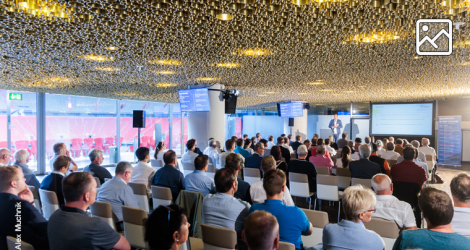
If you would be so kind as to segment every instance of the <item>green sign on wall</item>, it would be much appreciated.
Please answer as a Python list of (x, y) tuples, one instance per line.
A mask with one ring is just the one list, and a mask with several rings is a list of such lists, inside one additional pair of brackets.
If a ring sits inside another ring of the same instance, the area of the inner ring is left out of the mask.
[(22, 94), (14, 93), (9, 93), (9, 99), (12, 100), (22, 100)]

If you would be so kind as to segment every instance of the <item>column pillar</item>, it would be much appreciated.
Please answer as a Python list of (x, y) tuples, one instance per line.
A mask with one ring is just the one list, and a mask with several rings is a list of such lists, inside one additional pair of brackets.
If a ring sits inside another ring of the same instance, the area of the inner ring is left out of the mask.
[(217, 141), (219, 141), (221, 145), (224, 145), (225, 127), (225, 102), (221, 91), (225, 91), (225, 86), (220, 84), (216, 84), (212, 85), (190, 85), (189, 88), (208, 88), (210, 107), (210, 112), (188, 112), (188, 138), (196, 138), (198, 145), (198, 147), (202, 152), (207, 146), (209, 138), (213, 138)]
[(308, 117), (307, 119), (308, 114), (308, 110), (307, 109), (303, 109), (303, 116), (301, 117), (295, 117), (294, 120), (294, 125), (292, 128), (292, 132), (293, 140), (295, 140), (295, 137), (298, 135), (302, 136), (301, 137), (301, 142), (302, 142), (307, 139), (307, 125)]

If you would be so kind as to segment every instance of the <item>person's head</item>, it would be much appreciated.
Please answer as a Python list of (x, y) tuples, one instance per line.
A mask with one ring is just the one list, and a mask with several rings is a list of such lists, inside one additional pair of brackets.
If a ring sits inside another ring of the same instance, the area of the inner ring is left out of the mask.
[(245, 133), (243, 136), (243, 139), (247, 139), (248, 137), (247, 133), (246, 135)]
[(376, 144), (378, 148), (379, 149), (383, 147), (383, 143), (382, 140), (376, 140)]
[(281, 134), (281, 137), (285, 137), (287, 135), (285, 134)]
[(26, 189), (27, 185), (25, 181), (24, 174), (21, 168), (17, 166), (3, 166), (5, 167), (0, 167), (0, 192), (3, 193), (10, 193), (16, 195), (17, 195), (21, 192)]
[(89, 154), (89, 158), (92, 163), (97, 165), (101, 165), (103, 161), (103, 151), (98, 149), (92, 149)]
[(395, 138), (391, 136), (391, 137), (388, 138), (389, 142), (394, 143), (395, 142)]
[(256, 137), (258, 140), (262, 138), (261, 137), (260, 133), (256, 133)]
[(217, 170), (214, 177), (214, 181), (216, 188), (217, 192), (222, 193), (230, 193), (231, 195), (235, 194), (238, 189), (238, 183), (236, 173), (233, 169), (229, 168), (224, 168)]
[(129, 183), (131, 179), (132, 175), (133, 169), (132, 165), (128, 162), (124, 161), (122, 161), (118, 163), (115, 170), (115, 176), (118, 177), (122, 178), (126, 183)]
[(53, 150), (56, 155), (65, 155), (67, 150), (65, 144), (61, 142), (60, 142), (53, 144)]
[(403, 144), (403, 140), (401, 139), (397, 139), (396, 142), (397, 147), (398, 146), (402, 146)]
[(470, 206), (470, 175), (466, 173), (461, 173), (453, 178), (450, 184), (451, 193), (454, 201), (455, 205), (461, 205), (462, 203), (467, 204), (467, 207)]
[(207, 171), (207, 168), (209, 164), (209, 157), (206, 155), (199, 155), (195, 158), (194, 162), (196, 171), (197, 170), (204, 171), (204, 172)]
[(348, 146), (351, 148), (353, 148), (355, 145), (354, 141), (350, 140), (348, 140)]
[(1, 148), (0, 151), (0, 163), (4, 164), (2, 165), (7, 165), (9, 162), (11, 157), (11, 153), (10, 150), (9, 150), (5, 148)]
[(375, 136), (370, 136), (371, 142), (375, 142)]
[(255, 145), (255, 152), (262, 156), (264, 155), (265, 148), (263, 143), (259, 142)]
[(420, 146), (420, 144), (418, 140), (412, 140), (411, 143), (412, 144), (414, 148), (419, 148)]
[(371, 143), (371, 138), (368, 136), (366, 136), (364, 140), (365, 143), (367, 144)]
[(272, 197), (278, 195), (283, 195), (285, 191), (286, 180), (286, 176), (283, 170), (277, 169), (273, 170), (271, 170), (265, 173), (263, 179), (263, 187), (265, 190), (268, 197)]
[(92, 175), (88, 172), (74, 172), (67, 176), (65, 176), (62, 182), (63, 192), (66, 204), (74, 203), (78, 203), (83, 207), (87, 207), (95, 202), (97, 191), (97, 184), (95, 180)]
[(145, 239), (148, 243), (150, 248), (154, 250), (160, 250), (177, 249), (188, 240), (190, 223), (189, 224), (183, 208), (176, 204), (172, 204), (167, 206), (160, 205), (158, 208), (156, 208), (148, 218), (145, 225)]
[(283, 145), (284, 143), (284, 138), (282, 137), (278, 137), (277, 140), (278, 145)]
[(342, 203), (344, 213), (347, 220), (366, 223), (370, 221), (376, 204), (376, 198), (374, 192), (370, 189), (366, 188), (361, 185), (354, 185), (356, 186), (351, 186), (346, 189), (342, 198), (343, 202)]
[(317, 149), (317, 154), (320, 155), (324, 155), (326, 154), (326, 150), (325, 146), (318, 146)]
[(268, 139), (270, 142), (274, 142), (274, 137), (271, 135), (269, 135)]
[(169, 165), (176, 166), (177, 162), (177, 158), (176, 153), (172, 150), (168, 150), (163, 156), (164, 163), (167, 165)]
[(308, 150), (306, 146), (304, 145), (300, 145), (297, 149), (297, 154), (299, 159), (303, 159), (307, 156), (308, 152)]
[(236, 143), (236, 140), (239, 138), (236, 136), (232, 136), (231, 139), (233, 141)]
[(324, 139), (320, 138), (318, 139), (317, 140), (317, 146), (320, 146), (325, 145)]
[(261, 139), (260, 138), (259, 143), (262, 143), (266, 149), (268, 146), (268, 141), (265, 139)]
[(245, 139), (244, 143), (244, 147), (245, 149), (251, 146), (251, 140), (249, 139)]
[(342, 149), (342, 153), (343, 157), (345, 155), (350, 155), (351, 153), (351, 148), (348, 146), (344, 146)]
[[(327, 139), (328, 141), (329, 139), (329, 144), (326, 145), (329, 145), (333, 143), (334, 143), (334, 139), (333, 135), (329, 135)], [(325, 145), (327, 143), (325, 139)]]
[(421, 143), (423, 146), (429, 146), (429, 139), (427, 138), (422, 138)]
[(377, 174), (372, 177), (371, 181), (372, 187), (376, 194), (379, 195), (392, 195), (393, 191), (393, 185), (391, 180), (389, 176), (385, 174)]
[(325, 145), (328, 146), (330, 145), (331, 141), (328, 137), (326, 140), (325, 138)]
[(362, 143), (362, 139), (358, 137), (355, 139), (356, 146), (357, 144), (361, 144)]
[(160, 141), (160, 143), (159, 141), (156, 147), (157, 151), (161, 151), (166, 149), (166, 145), (165, 145), (164, 141)]
[(236, 144), (238, 145), (236, 146), (243, 147), (244, 143), (244, 140), (242, 139), (237, 139)]
[(312, 145), (310, 146), (314, 147), (317, 146), (317, 141), (318, 139), (317, 138), (313, 138), (311, 141)]
[(311, 146), (311, 141), (307, 139), (307, 141), (306, 139), (303, 143), (307, 148), (308, 150)]
[(296, 141), (300, 142), (301, 141), (301, 137), (302, 136), (298, 135), (294, 138), (296, 138)]
[(346, 132), (343, 132), (342, 135), (342, 139), (347, 139), (348, 135)]
[(252, 213), (246, 218), (244, 231), (243, 229), (242, 234), (242, 239), (246, 243), (249, 250), (271, 250), (279, 248), (279, 225), (275, 216), (268, 212), (259, 210)]
[(217, 147), (217, 143), (214, 139), (210, 139), (208, 142), (208, 147), (216, 148)]
[(372, 142), (369, 144), (371, 147), (371, 149), (372, 153), (376, 153), (378, 149), (377, 144)]
[(258, 141), (257, 137), (252, 137), (251, 139), (251, 143), (254, 145), (256, 145), (256, 144)]
[(292, 140), (292, 135), (290, 134), (286, 137), (290, 140)]
[(371, 149), (370, 145), (366, 144), (359, 146), (359, 151), (361, 158), (367, 159), (369, 158), (371, 153)]
[(384, 138), (382, 141), (384, 146), (386, 146), (389, 141), (387, 138)]
[(15, 161), (19, 163), (26, 164), (28, 162), (29, 158), (29, 152), (25, 149), (22, 149), (18, 150), (14, 153)]
[(71, 160), (68, 156), (64, 155), (59, 155), (55, 160), (53, 164), (53, 170), (56, 171), (66, 174), (65, 173), (68, 171)]
[(386, 145), (387, 152), (388, 151), (394, 151), (395, 147), (394, 143), (392, 142), (388, 142)]
[(281, 148), (278, 146), (274, 146), (271, 148), (270, 155), (272, 155), (276, 161), (280, 161), (282, 157), (282, 155)]
[(230, 153), (226, 158), (226, 163), (225, 167), (228, 168), (232, 169), (235, 173), (236, 172), (239, 170), (240, 170), (240, 166), (241, 160), (238, 154), (234, 153)]
[(186, 146), (189, 152), (190, 151), (194, 151), (196, 146), (196, 140), (192, 139), (191, 139), (187, 141)]
[(412, 147), (406, 147), (405, 149), (404, 147), (403, 153), (403, 157), (405, 160), (409, 160), (412, 161), (415, 157), (415, 149)]
[(289, 139), (287, 137), (283, 137), (284, 141), (284, 145), (285, 144), (289, 145)]
[(235, 147), (235, 141), (231, 139), (230, 139), (226, 141), (225, 146), (227, 151), (233, 151)]
[(338, 114), (335, 113), (334, 116), (334, 120), (337, 120), (338, 118)]
[(268, 172), (270, 170), (276, 169), (276, 161), (272, 155), (270, 155), (265, 157), (264, 157), (261, 163), (261, 169), (263, 172), (264, 173)]
[(432, 187), (424, 187), (420, 192), (418, 196), (418, 203), (423, 215), (426, 220), (428, 224), (428, 228), (431, 228), (450, 224), (453, 218), (454, 210), (450, 196), (445, 192)]

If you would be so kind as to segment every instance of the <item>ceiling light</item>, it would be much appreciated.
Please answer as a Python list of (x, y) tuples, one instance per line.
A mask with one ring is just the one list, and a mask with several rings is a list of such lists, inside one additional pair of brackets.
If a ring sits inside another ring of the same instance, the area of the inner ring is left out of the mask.
[(305, 84), (312, 85), (320, 85), (325, 84), (325, 82), (317, 81), (315, 82), (309, 82)]
[(118, 71), (121, 69), (110, 67), (97, 67), (94, 69), (98, 70), (105, 71)]
[(218, 67), (233, 68), (238, 67), (241, 65), (237, 63), (218, 63), (214, 65)]
[(177, 72), (171, 71), (154, 71), (154, 73), (164, 75), (169, 75), (174, 74)]
[(384, 91), (396, 91), (396, 89), (387, 89)]
[(422, 57), (416, 56), (415, 55), (414, 59), (420, 59)]
[(460, 65), (462, 65), (466, 66), (470, 65), (470, 62), (465, 62)]
[(353, 93), (357, 91), (344, 91), (342, 92), (349, 93)]
[(254, 56), (254, 57), (266, 55), (270, 55), (273, 53), (270, 51), (265, 49), (261, 49), (257, 48), (259, 49), (246, 49), (241, 51), (240, 53), (247, 56)]
[(383, 30), (385, 31), (363, 33), (357, 34), (348, 38), (343, 44), (347, 44), (352, 42), (355, 43), (383, 43), (399, 39), (402, 37), (406, 37), (406, 36), (410, 35), (410, 33), (405, 31), (391, 30)]
[(170, 87), (174, 87), (178, 85), (176, 83), (162, 82), (164, 83), (160, 83), (152, 84), (152, 86), (157, 87), (163, 87), (165, 88)]
[(112, 50), (113, 51), (119, 49), (117, 47), (111, 46), (109, 47), (108, 47), (105, 49)]
[(265, 95), (261, 94), (262, 95), (256, 95), (259, 97), (265, 97), (269, 95)]
[(224, 21), (229, 21), (233, 19), (233, 15), (229, 14), (220, 14), (216, 16), (217, 18), (218, 19)]
[(84, 57), (85, 60), (94, 61), (104, 62), (107, 61), (113, 61), (114, 59), (114, 57), (98, 56), (92, 55), (88, 55)]
[(307, 93), (303, 92), (304, 93), (298, 93), (298, 95), (306, 95), (311, 93)]
[(167, 65), (171, 65), (176, 66), (181, 64), (181, 61), (169, 59), (162, 59), (158, 60), (159, 59), (155, 60), (149, 60), (149, 63), (154, 64)]
[(203, 77), (199, 77), (201, 78), (197, 78), (196, 80), (201, 81), (213, 81), (220, 80), (220, 78)]
[(310, 0), (292, 0), (292, 4), (297, 5), (305, 5), (310, 3)]
[(270, 94), (274, 94), (278, 92), (265, 92), (263, 93)]
[(54, 78), (50, 78), (49, 81), (54, 82), (70, 82), (70, 79), (69, 79), (65, 77), (52, 77)]
[(321, 89), (323, 90), (318, 90), (321, 91), (326, 92), (333, 91), (333, 89)]

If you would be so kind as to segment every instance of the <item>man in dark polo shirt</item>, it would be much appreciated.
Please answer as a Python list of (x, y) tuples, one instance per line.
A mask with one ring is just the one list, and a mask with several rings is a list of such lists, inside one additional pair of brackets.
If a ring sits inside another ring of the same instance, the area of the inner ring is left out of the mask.
[(237, 177), (238, 183), (238, 189), (237, 191), (234, 195), (234, 197), (252, 204), (252, 202), (250, 192), (250, 183), (246, 182), (238, 177), (238, 174), (241, 168), (240, 164), (241, 160), (238, 154), (232, 153), (226, 157), (225, 164), (226, 162), (225, 167), (228, 168), (232, 169), (235, 173)]
[(366, 144), (364, 144), (359, 147), (359, 151), (361, 159), (357, 161), (351, 161), (349, 164), (349, 168), (351, 172), (351, 177), (353, 178), (366, 179), (370, 179), (376, 174), (381, 173), (381, 170), (380, 165), (369, 160), (369, 158), (371, 154), (371, 149), (370, 145)]
[(316, 192), (316, 180), (317, 172), (315, 167), (313, 163), (309, 162), (306, 158), (308, 153), (308, 148), (304, 145), (302, 145), (297, 148), (298, 159), (292, 160), (289, 162), (288, 173), (294, 173), (305, 174), (308, 176), (309, 186), (310, 192)]
[(176, 154), (173, 150), (169, 150), (164, 154), (164, 158), (165, 166), (156, 172), (153, 178), (153, 185), (157, 186), (170, 188), (172, 195), (173, 201), (176, 201), (180, 191), (185, 189), (184, 180), (184, 175), (180, 171), (176, 169), (177, 165), (177, 158)]
[(91, 217), (84, 211), (94, 203), (97, 192), (97, 185), (94, 178), (87, 172), (77, 172), (71, 174), (63, 179), (63, 191), (66, 202), (64, 206), (52, 214), (50, 218), (47, 230), (51, 250), (96, 249), (121, 249), (130, 250), (130, 243), (101, 219), (96, 217)]
[(403, 149), (403, 154), (404, 160), (401, 162), (396, 164), (391, 167), (391, 174), (393, 182), (406, 182), (417, 183), (422, 187), (426, 180), (427, 180), (426, 173), (425, 169), (414, 162), (413, 161), (415, 154), (414, 147), (407, 147)]

